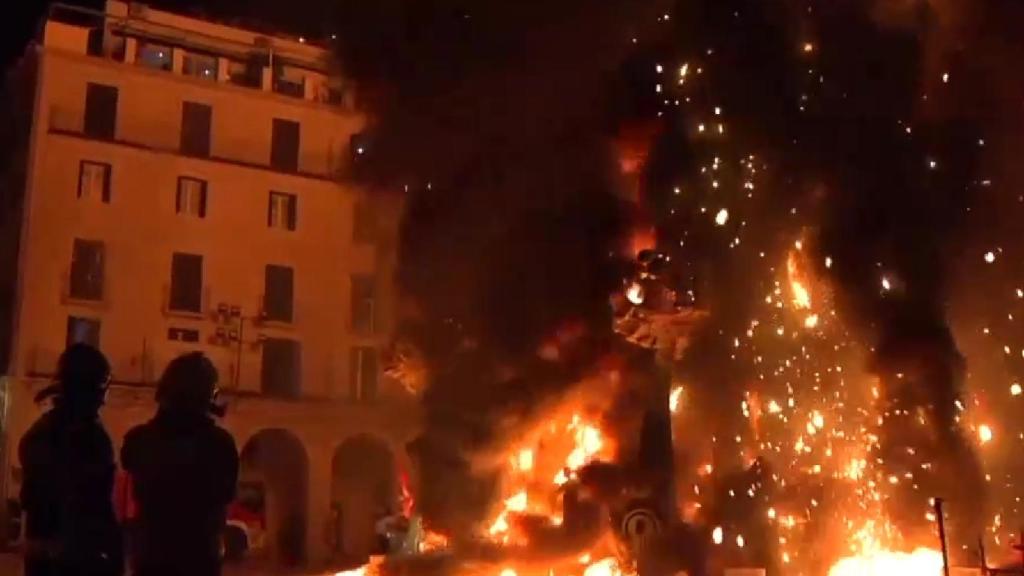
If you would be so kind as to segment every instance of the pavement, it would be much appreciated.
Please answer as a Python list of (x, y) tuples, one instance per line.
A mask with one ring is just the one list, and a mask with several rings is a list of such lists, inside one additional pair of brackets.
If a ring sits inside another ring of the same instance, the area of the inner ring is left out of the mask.
[[(233, 565), (225, 566), (223, 570), (223, 576), (301, 576), (323, 574), (323, 571), (303, 571), (275, 569), (255, 564), (247, 564), (245, 565)], [(22, 576), (22, 562), (20, 554), (13, 552), (0, 552), (0, 576)]]

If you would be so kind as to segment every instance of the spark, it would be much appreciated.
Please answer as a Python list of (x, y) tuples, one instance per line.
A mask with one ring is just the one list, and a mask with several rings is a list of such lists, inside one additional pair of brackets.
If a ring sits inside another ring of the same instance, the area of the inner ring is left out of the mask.
[(716, 213), (715, 219), (715, 223), (719, 226), (724, 226), (728, 221), (729, 217), (729, 213), (727, 209), (723, 208)]
[(724, 538), (722, 526), (717, 526), (713, 529), (712, 536), (712, 540), (714, 544), (718, 545), (722, 544)]
[(1010, 387), (1010, 392), (1011, 396), (1017, 396), (1021, 395), (1022, 391), (1024, 391), (1019, 383), (1013, 383)]
[(984, 254), (984, 261), (989, 264), (994, 263), (996, 259), (996, 255), (993, 251), (989, 251)]
[(679, 386), (672, 389), (669, 396), (669, 407), (671, 413), (677, 413), (681, 405), (682, 395), (684, 390), (682, 386)]
[(981, 444), (986, 444), (992, 441), (994, 435), (991, 427), (986, 424), (983, 424), (978, 427), (978, 434), (979, 440)]
[(645, 293), (643, 288), (638, 282), (633, 282), (627, 290), (626, 296), (630, 303), (634, 305), (639, 306), (643, 304), (645, 300)]

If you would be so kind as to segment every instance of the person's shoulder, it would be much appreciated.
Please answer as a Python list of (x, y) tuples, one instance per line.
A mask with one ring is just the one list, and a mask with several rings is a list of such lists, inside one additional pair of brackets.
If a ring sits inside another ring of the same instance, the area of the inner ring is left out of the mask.
[(214, 424), (211, 428), (210, 434), (219, 445), (235, 449), (235, 442), (234, 438), (230, 432), (221, 426)]
[(52, 419), (48, 413), (44, 413), (31, 425), (19, 441), (19, 449), (24, 450), (38, 443), (48, 436), (52, 427)]
[(126, 445), (133, 444), (140, 441), (145, 441), (145, 438), (152, 434), (153, 424), (151, 420), (134, 426), (125, 433), (123, 443)]
[(205, 441), (211, 452), (219, 457), (224, 457), (230, 455), (237, 457), (238, 452), (236, 446), (234, 438), (230, 432), (224, 428), (212, 422), (204, 433)]

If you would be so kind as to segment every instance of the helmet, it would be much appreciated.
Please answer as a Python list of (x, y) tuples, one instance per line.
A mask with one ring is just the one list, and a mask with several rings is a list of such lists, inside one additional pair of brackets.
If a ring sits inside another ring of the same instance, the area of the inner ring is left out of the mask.
[(178, 412), (207, 413), (214, 398), (218, 374), (212, 362), (202, 352), (193, 352), (179, 356), (170, 362), (158, 382), (156, 400), (161, 408)]
[(103, 403), (110, 379), (110, 365), (105, 356), (97, 349), (83, 343), (76, 343), (66, 348), (58, 360), (56, 380), (52, 385), (39, 392), (36, 397), (37, 402), (53, 397), (55, 402), (73, 408), (97, 410)]

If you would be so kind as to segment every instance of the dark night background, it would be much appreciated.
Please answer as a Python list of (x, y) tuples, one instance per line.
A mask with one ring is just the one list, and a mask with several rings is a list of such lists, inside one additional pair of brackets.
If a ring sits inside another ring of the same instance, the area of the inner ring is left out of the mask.
[[(246, 27), (272, 30), (295, 35), (305, 35), (313, 39), (326, 39), (330, 37), (333, 12), (339, 3), (314, 0), (303, 0), (284, 2), (273, 0), (157, 0), (144, 3), (152, 7), (239, 25)], [(34, 35), (40, 20), (49, 5), (53, 3), (45, 0), (15, 0), (0, 26), (3, 32), (0, 36), (0, 64), (5, 68), (20, 55), (29, 39)], [(93, 9), (102, 10), (104, 5), (103, 0), (67, 0), (61, 3)]]

